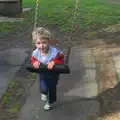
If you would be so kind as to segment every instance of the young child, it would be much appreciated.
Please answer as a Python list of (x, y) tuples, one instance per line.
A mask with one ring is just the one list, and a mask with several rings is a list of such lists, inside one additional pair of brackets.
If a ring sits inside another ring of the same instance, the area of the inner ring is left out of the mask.
[[(54, 47), (49, 44), (51, 42), (52, 38), (52, 36), (50, 32), (42, 27), (40, 27), (33, 31), (32, 35), (33, 37), (33, 42), (37, 48), (33, 51), (31, 59), (31, 63), (36, 69), (39, 68), (40, 64), (46, 64), (48, 67), (48, 69), (52, 69), (55, 64), (64, 64), (64, 57), (61, 51)], [(46, 101), (46, 103), (44, 107), (45, 110), (50, 110), (54, 102), (56, 102), (57, 98), (56, 87), (59, 77), (59, 74), (53, 73), (46, 73), (42, 74), (39, 74), (40, 80), (40, 86), (41, 98), (44, 101)]]

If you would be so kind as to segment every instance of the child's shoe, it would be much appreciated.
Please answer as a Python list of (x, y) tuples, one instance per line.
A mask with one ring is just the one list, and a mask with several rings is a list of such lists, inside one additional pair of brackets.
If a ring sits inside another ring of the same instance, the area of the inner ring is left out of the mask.
[(47, 102), (44, 107), (44, 110), (48, 111), (49, 110), (52, 108), (52, 104), (51, 104)]
[(41, 100), (46, 101), (47, 101), (47, 95), (43, 94), (41, 94)]

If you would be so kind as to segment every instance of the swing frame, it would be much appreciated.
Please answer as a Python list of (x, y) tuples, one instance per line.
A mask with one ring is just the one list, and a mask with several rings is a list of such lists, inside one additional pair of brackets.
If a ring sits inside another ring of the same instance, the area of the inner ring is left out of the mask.
[[(38, 69), (34, 68), (32, 64), (31, 63), (30, 61), (26, 66), (26, 68), (29, 72), (36, 73), (40, 73), (38, 74), (43, 73), (48, 73), (52, 72), (60, 74), (69, 74), (70, 72), (69, 63), (69, 59), (70, 51), (72, 46), (71, 42), (72, 42), (73, 35), (75, 24), (75, 20), (76, 22), (78, 8), (79, 2), (79, 0), (76, 0), (76, 5), (74, 13), (72, 28), (70, 35), (70, 37), (69, 41), (67, 54), (65, 60), (65, 64), (55, 65), (54, 66), (52, 69), (48, 69), (47, 66), (48, 65), (40, 64), (40, 67)], [(35, 16), (34, 29), (36, 28), (37, 24), (38, 17), (39, 3), (40, 0), (36, 0), (36, 12)]]

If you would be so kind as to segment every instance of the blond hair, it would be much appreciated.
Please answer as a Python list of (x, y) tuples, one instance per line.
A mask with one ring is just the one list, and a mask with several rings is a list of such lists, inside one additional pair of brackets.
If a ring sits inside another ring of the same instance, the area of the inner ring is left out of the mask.
[(46, 29), (42, 27), (41, 27), (34, 29), (34, 31), (32, 33), (33, 43), (35, 43), (37, 39), (47, 40), (51, 40), (52, 38), (52, 36), (50, 32)]

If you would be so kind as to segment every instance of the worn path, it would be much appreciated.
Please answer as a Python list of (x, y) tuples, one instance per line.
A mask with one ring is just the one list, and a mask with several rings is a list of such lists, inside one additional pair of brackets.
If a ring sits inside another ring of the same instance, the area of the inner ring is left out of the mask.
[[(72, 48), (70, 58), (70, 62), (71, 74), (67, 75), (61, 75), (61, 78), (58, 85), (58, 101), (54, 109), (46, 113), (43, 109), (44, 103), (40, 100), (39, 83), (38, 79), (36, 80), (34, 84), (31, 88), (26, 102), (24, 106), (22, 108), (19, 114), (19, 119), (17, 120), (26, 120), (45, 119), (43, 120), (52, 119), (59, 119), (68, 120), (68, 119), (72, 120), (76, 119), (77, 120), (81, 119), (84, 120), (93, 120), (98, 119), (104, 120), (105, 118), (106, 112), (113, 113), (117, 110), (120, 110), (120, 108), (118, 104), (119, 100), (119, 97), (117, 97), (119, 89), (119, 75), (120, 67), (119, 69), (120, 51), (119, 46), (115, 44), (111, 44), (107, 45), (104, 41), (99, 39), (100, 40), (93, 41), (93, 44), (89, 42), (82, 45), (76, 46)], [(88, 49), (87, 46), (86, 44), (88, 44)]]
[(54, 120), (58, 119), (69, 120), (91, 120), (98, 115), (100, 107), (100, 103), (93, 99), (98, 95), (99, 91), (98, 86), (96, 79), (96, 75), (94, 59), (91, 54), (90, 50), (81, 46), (75, 46), (77, 47), (73, 47), (71, 53), (70, 58), (70, 62), (71, 74), (69, 75), (61, 75), (61, 78), (58, 85), (58, 101), (54, 109), (46, 113), (43, 109), (44, 104), (40, 99), (39, 85), (38, 80), (37, 80), (31, 88), (26, 102), (24, 106), (23, 106), (19, 115), (19, 120), (34, 120), (38, 118), (44, 120)]
[(12, 37), (11, 34), (0, 34), (0, 40), (2, 44), (0, 47), (0, 99), (1, 99), (4, 93), (8, 87), (9, 83), (10, 85), (11, 80), (13, 80), (16, 74), (19, 70), (24, 62), (28, 56), (28, 53), (31, 47), (31, 38), (30, 40), (26, 34), (18, 33), (20, 34), (14, 34)]

